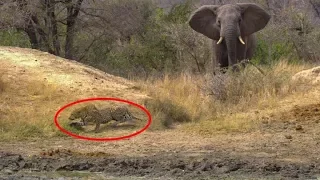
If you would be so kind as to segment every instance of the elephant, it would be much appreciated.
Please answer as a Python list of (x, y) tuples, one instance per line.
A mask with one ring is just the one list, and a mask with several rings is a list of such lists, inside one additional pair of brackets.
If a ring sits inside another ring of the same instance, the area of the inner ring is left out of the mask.
[(220, 6), (218, 5), (204, 5), (192, 13), (187, 23), (188, 23), (191, 28), (197, 32), (200, 33), (213, 40), (213, 47), (215, 51), (215, 59), (220, 68), (227, 68), (231, 66), (233, 70), (238, 69), (235, 65), (246, 59), (248, 60), (252, 58), (256, 47), (256, 38), (254, 33), (264, 28), (268, 23), (271, 17), (268, 12), (267, 12), (256, 4), (250, 3), (240, 3), (236, 4), (228, 4)]

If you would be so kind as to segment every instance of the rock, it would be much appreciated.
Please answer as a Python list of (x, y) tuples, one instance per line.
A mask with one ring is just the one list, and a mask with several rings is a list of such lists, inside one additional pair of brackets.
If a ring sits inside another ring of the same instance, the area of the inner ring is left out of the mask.
[(298, 131), (304, 130), (302, 129), (304, 128), (300, 125), (298, 125), (294, 128)]
[(320, 66), (307, 70), (302, 71), (294, 75), (292, 78), (294, 81), (309, 82), (311, 82), (313, 84), (319, 84), (320, 82)]
[(287, 139), (291, 139), (294, 138), (290, 135), (285, 135), (285, 138)]
[(9, 169), (5, 169), (4, 172), (4, 173), (8, 175), (12, 175), (14, 172), (13, 171)]

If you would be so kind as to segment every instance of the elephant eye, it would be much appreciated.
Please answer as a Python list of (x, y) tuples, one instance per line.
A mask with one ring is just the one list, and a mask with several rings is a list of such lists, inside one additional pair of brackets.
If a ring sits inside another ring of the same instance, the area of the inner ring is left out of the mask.
[(217, 24), (220, 28), (221, 26), (221, 21), (219, 20), (218, 19)]

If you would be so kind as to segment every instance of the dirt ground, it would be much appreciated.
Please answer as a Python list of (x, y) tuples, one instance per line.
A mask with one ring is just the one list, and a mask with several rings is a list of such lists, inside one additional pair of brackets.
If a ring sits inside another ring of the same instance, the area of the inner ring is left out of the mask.
[[(241, 179), (316, 179), (320, 177), (320, 123), (320, 103), (301, 107), (297, 106), (279, 116), (267, 117), (261, 128), (260, 132), (224, 134), (209, 138), (191, 136), (177, 130), (172, 130), (164, 132), (147, 132), (135, 138), (118, 142), (87, 142), (70, 138), (52, 139), (40, 142), (36, 139), (23, 142), (14, 142), (2, 144), (0, 148), (0, 168), (1, 176), (5, 178), (19, 179), (23, 177), (42, 177), (38, 174), (45, 172), (87, 172), (86, 177), (106, 179), (112, 177), (144, 179)], [(62, 174), (55, 174), (51, 178), (66, 177)], [(74, 174), (73, 179), (81, 178), (81, 174)], [(35, 175), (28, 175), (28, 172), (39, 173)], [(98, 177), (97, 173), (103, 174)], [(280, 117), (281, 121), (275, 119)]]
[[(0, 179), (188, 179), (296, 179), (320, 179), (320, 103), (316, 103), (320, 93), (318, 91), (316, 96), (308, 96), (309, 100), (303, 100), (308, 103), (295, 105), (293, 104), (283, 112), (275, 114), (270, 114), (261, 117), (262, 122), (257, 130), (244, 133), (223, 133), (208, 137), (185, 133), (179, 126), (174, 129), (163, 131), (148, 131), (131, 139), (114, 142), (91, 142), (65, 137), (56, 137), (45, 140), (41, 138), (35, 138), (22, 141), (0, 141)], [(124, 89), (127, 94), (137, 99), (145, 97), (136, 93), (128, 87), (133, 85), (121, 79), (111, 76), (109, 77), (117, 82), (111, 86), (115, 87), (120, 91)], [(7, 53), (11, 51), (18, 53), (18, 49), (1, 48), (0, 56), (13, 57)], [(57, 72), (52, 71), (50, 78), (61, 78)], [(27, 67), (29, 61), (20, 61), (20, 66)], [(85, 75), (78, 77), (78, 81), (92, 81), (85, 79)], [(66, 86), (74, 86), (68, 81), (60, 81)], [(103, 85), (112, 92), (108, 83)], [(49, 71), (45, 67), (42, 71)], [(13, 71), (15, 67), (10, 66)]]

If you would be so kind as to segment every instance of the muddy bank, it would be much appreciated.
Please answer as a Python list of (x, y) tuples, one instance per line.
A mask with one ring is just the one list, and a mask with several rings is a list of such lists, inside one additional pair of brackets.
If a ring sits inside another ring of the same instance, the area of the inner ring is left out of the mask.
[(268, 177), (272, 178), (295, 179), (315, 179), (320, 176), (320, 162), (311, 162), (306, 164), (291, 162), (278, 162), (274, 160), (266, 158), (255, 158), (247, 157), (245, 158), (230, 156), (226, 154), (215, 154), (196, 156), (185, 156), (179, 153), (168, 155), (164, 154), (147, 157), (141, 157), (137, 158), (129, 157), (110, 157), (110, 155), (101, 153), (95, 154), (84, 154), (74, 153), (69, 150), (57, 150), (30, 157), (23, 157), (18, 154), (14, 154), (3, 152), (0, 153), (0, 171), (2, 175), (14, 179), (22, 178), (17, 173), (25, 171), (32, 172), (86, 172), (99, 173), (107, 175), (112, 175), (116, 177), (128, 176), (143, 177), (147, 179), (163, 177), (177, 179), (202, 179), (208, 177), (214, 177), (221, 178), (225, 177), (232, 178), (240, 177), (251, 178), (264, 178)]

